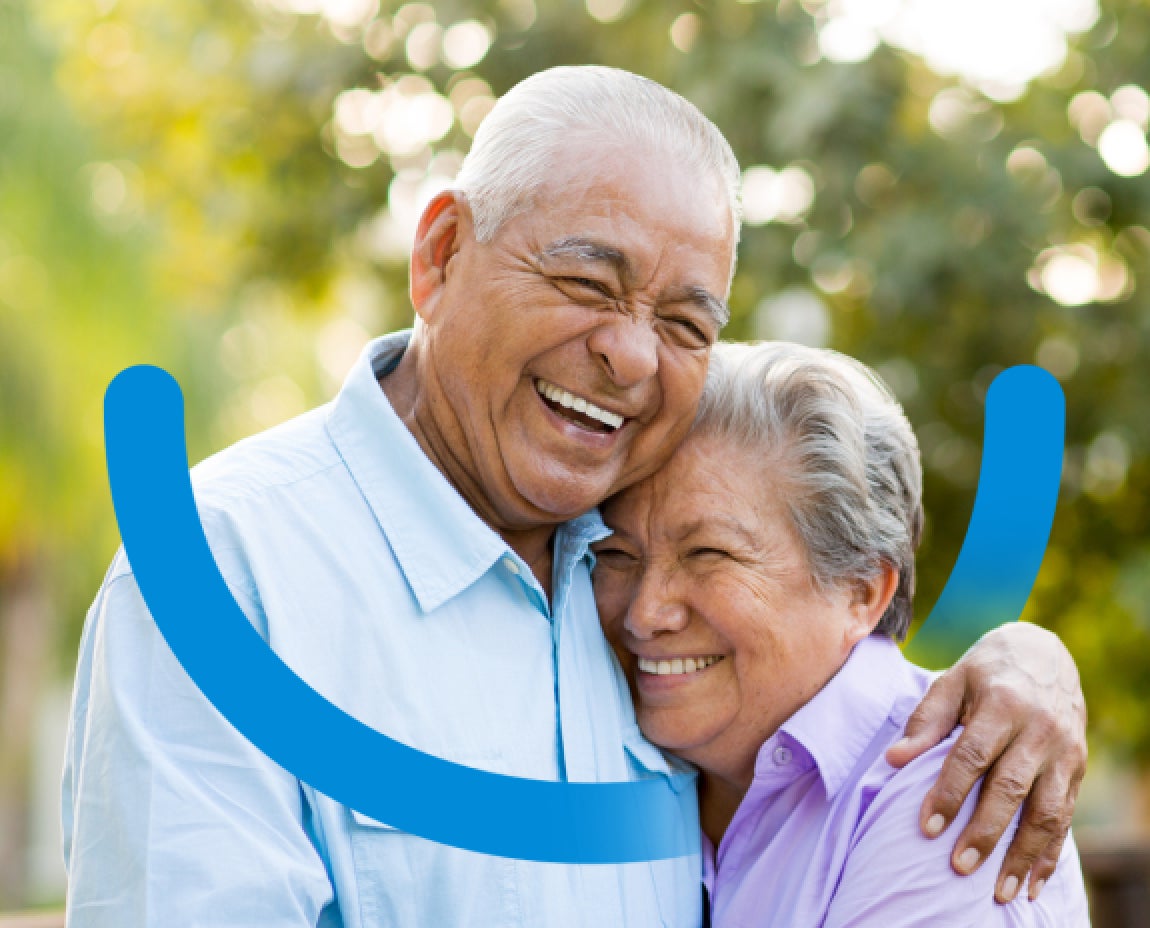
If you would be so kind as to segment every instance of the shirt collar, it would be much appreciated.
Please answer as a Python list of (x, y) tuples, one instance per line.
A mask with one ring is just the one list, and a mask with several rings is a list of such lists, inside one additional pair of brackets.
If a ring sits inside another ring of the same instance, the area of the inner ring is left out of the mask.
[[(326, 429), (389, 542), (398, 563), (422, 610), (428, 613), (470, 587), (502, 557), (512, 557), (523, 572), (529, 568), (486, 523), (481, 520), (427, 456), (391, 406), (378, 378), (395, 367), (411, 340), (411, 329), (371, 340), (356, 361), (328, 414)], [(589, 545), (610, 533), (595, 509), (556, 528), (554, 577), (565, 576), (574, 562), (588, 555)]]
[(364, 348), (327, 415), (327, 430), (391, 546), (403, 574), (424, 612), (431, 611), (465, 590), (510, 551), (504, 541), (480, 519), (428, 457), (391, 406), (377, 378), (395, 366), (410, 342), (410, 329), (375, 339)]
[(570, 564), (588, 554), (589, 545), (612, 534), (602, 519), (598, 509), (594, 509), (560, 526), (557, 532), (555, 543), (555, 554), (556, 564)]
[[(905, 662), (896, 642), (885, 637), (869, 636), (856, 645), (841, 669), (813, 698), (780, 727), (780, 731), (791, 738), (809, 754), (823, 782), (828, 797), (832, 798), (844, 784), (883, 725), (889, 718), (900, 693), (905, 691)], [(756, 758), (756, 771), (769, 769), (776, 739), (771, 738)]]

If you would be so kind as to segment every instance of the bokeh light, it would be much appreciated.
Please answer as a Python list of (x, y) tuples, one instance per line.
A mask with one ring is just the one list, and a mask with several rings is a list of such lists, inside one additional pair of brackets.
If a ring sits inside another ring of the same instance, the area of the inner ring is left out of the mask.
[(765, 298), (756, 306), (754, 313), (754, 331), (757, 338), (782, 340), (796, 342), (814, 347), (825, 347), (829, 342), (831, 334), (831, 319), (826, 306), (819, 296), (806, 288), (791, 288)]
[(464, 20), (451, 26), (443, 33), (443, 61), (455, 70), (461, 70), (473, 67), (482, 60), (491, 46), (493, 38), (491, 32), (481, 23), (475, 20)]
[(669, 33), (671, 41), (675, 48), (684, 53), (689, 52), (693, 46), (697, 38), (700, 26), (700, 20), (697, 14), (691, 13), (683, 13), (676, 17), (670, 26)]
[(809, 173), (801, 166), (791, 165), (779, 171), (765, 165), (757, 165), (744, 170), (741, 193), (745, 222), (752, 226), (765, 224), (772, 221), (793, 222), (804, 216), (814, 203), (815, 185)]
[(1047, 295), (1062, 306), (1081, 306), (1095, 302), (1111, 302), (1129, 297), (1134, 280), (1123, 258), (1111, 253), (1101, 252), (1090, 244), (1077, 243), (1050, 247), (1040, 252), (1027, 275), (1028, 282), (1032, 288)]
[(584, 0), (587, 10), (591, 17), (602, 23), (610, 23), (619, 20), (625, 13), (628, 5), (627, 0)]
[(1017, 99), (1033, 79), (1058, 70), (1067, 58), (1067, 35), (1082, 33), (1093, 25), (1098, 16), (1097, 0), (829, 0), (817, 11), (821, 19), (818, 44), (823, 54), (834, 61), (853, 62), (868, 58), (880, 41), (921, 55), (928, 65), (940, 75), (961, 77), (993, 99), (1004, 101)]
[(1145, 133), (1141, 126), (1134, 122), (1126, 119), (1117, 119), (1104, 129), (1098, 139), (1098, 152), (1107, 167), (1116, 174), (1125, 177), (1133, 177), (1143, 174), (1150, 165), (1150, 152)]

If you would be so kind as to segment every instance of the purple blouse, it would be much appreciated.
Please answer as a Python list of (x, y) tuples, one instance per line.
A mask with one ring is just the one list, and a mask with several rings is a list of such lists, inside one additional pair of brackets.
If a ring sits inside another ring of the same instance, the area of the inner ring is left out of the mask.
[(885, 762), (883, 752), (901, 736), (905, 722), (930, 684), (931, 674), (907, 662), (893, 641), (871, 636), (858, 644), (839, 673), (764, 744), (757, 755), (754, 778), (717, 850), (703, 838), (704, 880), (711, 898), (713, 928), (848, 928), (1039, 926), (1089, 926), (1087, 903), (1076, 847), (1069, 836), (1057, 868), (1036, 902), (1028, 902), (1024, 886), (1012, 904), (1000, 905), (992, 899), (999, 869), (1018, 817), (987, 861), (970, 877), (960, 877), (951, 869), (950, 858), (957, 836), (973, 812), (975, 798), (970, 796), (950, 829), (933, 841), (923, 837), (918, 824), (920, 804), (938, 774), (956, 735), (899, 770)]

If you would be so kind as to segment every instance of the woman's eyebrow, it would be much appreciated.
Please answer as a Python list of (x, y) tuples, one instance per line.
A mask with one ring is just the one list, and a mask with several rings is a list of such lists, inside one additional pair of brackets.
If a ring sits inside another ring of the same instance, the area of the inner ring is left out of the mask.
[(736, 536), (747, 545), (757, 547), (761, 542), (753, 532), (736, 520), (710, 515), (698, 519), (684, 525), (678, 535), (682, 541), (704, 532), (718, 530), (724, 533), (729, 533)]

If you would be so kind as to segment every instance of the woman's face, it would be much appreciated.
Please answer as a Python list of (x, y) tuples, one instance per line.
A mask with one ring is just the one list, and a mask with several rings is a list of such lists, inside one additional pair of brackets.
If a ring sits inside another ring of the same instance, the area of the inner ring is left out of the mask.
[(816, 694), (840, 668), (855, 643), (869, 633), (877, 619), (872, 591), (844, 588), (820, 593), (814, 587), (802, 545), (781, 502), (787, 487), (762, 457), (712, 438), (691, 436), (660, 472), (606, 502), (602, 515), (615, 534), (596, 545), (595, 591), (603, 627), (630, 681), (640, 727), (648, 739), (707, 770), (749, 783), (759, 747), (782, 723)]

